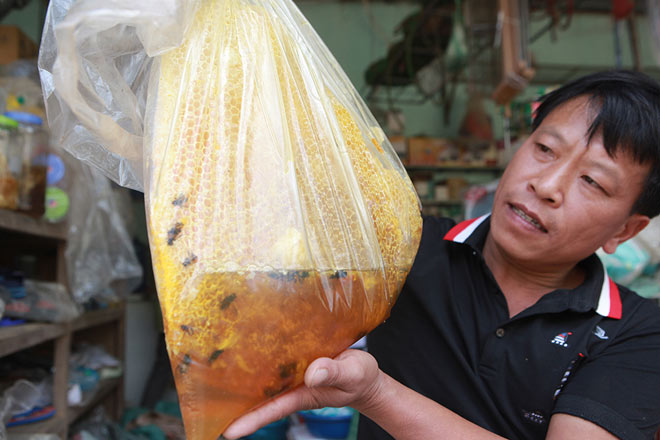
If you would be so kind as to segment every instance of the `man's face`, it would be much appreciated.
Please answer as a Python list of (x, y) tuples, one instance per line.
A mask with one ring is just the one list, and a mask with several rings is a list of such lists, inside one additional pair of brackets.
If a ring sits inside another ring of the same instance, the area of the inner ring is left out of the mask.
[(650, 167), (637, 164), (629, 156), (621, 154), (614, 158), (609, 157), (604, 147), (601, 134), (596, 134), (588, 145), (588, 129), (593, 117), (586, 97), (579, 97), (561, 105), (549, 114), (518, 150), (502, 176), (494, 200), (490, 237), (499, 250), (515, 260), (548, 264), (547, 268), (577, 263), (602, 246), (607, 252), (613, 252), (618, 244), (634, 235), (648, 223), (648, 218), (637, 214), (631, 215), (631, 210), (641, 191)]

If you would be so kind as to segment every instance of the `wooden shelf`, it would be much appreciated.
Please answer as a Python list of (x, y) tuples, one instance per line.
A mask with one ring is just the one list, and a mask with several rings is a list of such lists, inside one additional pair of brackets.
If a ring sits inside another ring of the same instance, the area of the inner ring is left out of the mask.
[[(78, 339), (104, 347), (107, 352), (123, 362), (124, 356), (124, 319), (125, 307), (121, 304), (112, 308), (88, 312), (71, 321), (63, 323), (31, 323), (10, 327), (0, 327), (0, 358), (47, 341), (52, 341), (54, 374), (53, 379), (53, 402), (57, 412), (55, 416), (43, 421), (9, 428), (7, 432), (20, 434), (53, 433), (64, 439), (68, 438), (69, 425), (100, 404), (105, 405), (114, 420), (118, 420), (123, 410), (123, 378), (101, 381), (96, 391), (82, 407), (68, 407), (67, 399), (69, 360), (74, 339)], [(13, 211), (0, 209), (0, 237), (17, 246), (14, 251), (13, 245), (6, 246), (2, 253), (7, 261), (11, 261), (12, 255), (20, 255), (24, 247), (40, 257), (39, 266), (43, 266), (41, 278), (46, 281), (53, 281), (66, 285), (68, 280), (66, 268), (65, 249), (68, 237), (68, 227), (66, 223), (54, 224)], [(90, 329), (83, 334), (76, 335), (75, 332)]]
[(52, 239), (63, 241), (67, 239), (67, 228), (64, 223), (54, 224), (19, 213), (10, 210), (0, 209), (0, 228), (16, 232)]
[(110, 322), (113, 322), (120, 319), (123, 313), (122, 307), (114, 307), (108, 309), (98, 310), (87, 312), (74, 320), (69, 324), (72, 330), (75, 331), (100, 325)]
[(56, 324), (34, 323), (27, 323), (14, 326), (0, 328), (0, 357), (13, 353), (49, 340), (53, 340), (65, 333), (64, 326)]
[(442, 206), (452, 207), (455, 206), (459, 206), (463, 205), (463, 201), (459, 200), (427, 200), (421, 199), (421, 200), (423, 207)]
[(443, 165), (406, 165), (405, 169), (410, 172), (421, 172), (425, 171), (430, 172), (503, 172), (503, 167), (485, 166), (471, 166), (467, 165), (463, 166)]
[(8, 434), (56, 434), (61, 435), (61, 433), (65, 432), (68, 424), (65, 418), (56, 414), (52, 417), (43, 421), (16, 426), (8, 428), (7, 429)]
[(117, 378), (113, 379), (100, 380), (99, 385), (85, 404), (80, 406), (69, 406), (67, 417), (68, 424), (75, 422), (90, 410), (100, 403), (108, 394), (121, 384), (121, 378)]
[(68, 323), (61, 324), (31, 323), (21, 324), (14, 326), (0, 328), (0, 357), (25, 349), (46, 341), (53, 340), (62, 335), (67, 331), (67, 327), (74, 331), (92, 327), (119, 320), (123, 314), (123, 310), (119, 307), (88, 312)]

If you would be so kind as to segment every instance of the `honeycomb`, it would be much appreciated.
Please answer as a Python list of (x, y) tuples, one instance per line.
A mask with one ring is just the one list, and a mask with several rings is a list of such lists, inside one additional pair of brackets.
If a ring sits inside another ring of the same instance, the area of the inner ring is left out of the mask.
[(202, 3), (182, 45), (162, 56), (152, 120), (147, 209), (153, 265), (163, 315), (167, 344), (189, 440), (216, 439), (233, 419), (266, 400), (302, 383), (305, 367), (318, 356), (334, 356), (386, 319), (412, 264), (422, 230), (418, 199), (406, 174), (386, 155), (380, 130), (369, 126), (324, 82), (298, 39), (267, 6), (232, 1), (210, 0)]

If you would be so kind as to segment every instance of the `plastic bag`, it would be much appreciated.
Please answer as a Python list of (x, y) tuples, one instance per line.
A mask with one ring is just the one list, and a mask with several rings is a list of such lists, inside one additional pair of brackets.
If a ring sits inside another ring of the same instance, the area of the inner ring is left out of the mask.
[(65, 322), (73, 319), (80, 315), (80, 311), (69, 295), (65, 287), (60, 284), (26, 279), (23, 281), (24, 289), (24, 295), (13, 295), (6, 289), (0, 289), (0, 297), (5, 303), (5, 309), (4, 316), (14, 318), (45, 322)]
[(14, 415), (24, 413), (29, 411), (36, 407), (44, 407), (52, 403), (52, 383), (48, 380), (44, 380), (36, 384), (27, 380), (20, 379), (4, 391), (0, 399), (0, 439), (8, 438), (5, 429), (6, 425)]
[(76, 182), (70, 189), (69, 225), (67, 245), (65, 251), (69, 284), (76, 302), (83, 303), (94, 297), (115, 298), (131, 291), (139, 285), (142, 275), (142, 268), (137, 258), (126, 223), (127, 217), (112, 186), (112, 182), (98, 171), (84, 164), (74, 163), (70, 167)]
[[(74, 4), (56, 0), (50, 3), (41, 61), (48, 117), (61, 145), (126, 185), (140, 186), (140, 161), (144, 158), (145, 198), (151, 250), (169, 353), (189, 440), (216, 438), (234, 418), (270, 398), (301, 384), (306, 366), (315, 358), (338, 354), (386, 319), (412, 264), (421, 233), (420, 204), (410, 180), (388, 140), (334, 58), (291, 0), (210, 0), (182, 3), (170, 1), (148, 2), (114, 1), (112, 10), (105, 8), (106, 1), (84, 0)], [(195, 11), (189, 20), (175, 16)], [(184, 34), (181, 45), (172, 42)]]

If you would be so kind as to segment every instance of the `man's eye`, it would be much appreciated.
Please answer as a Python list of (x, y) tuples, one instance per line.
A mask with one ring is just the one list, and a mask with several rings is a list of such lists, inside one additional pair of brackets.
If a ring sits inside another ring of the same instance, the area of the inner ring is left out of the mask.
[(602, 187), (594, 180), (589, 176), (588, 175), (584, 175), (583, 177), (582, 175), (583, 180), (590, 185), (595, 187), (599, 189), (604, 191)]
[(548, 153), (552, 151), (550, 148), (542, 144), (538, 143), (537, 142), (537, 147), (540, 151), (544, 153)]

